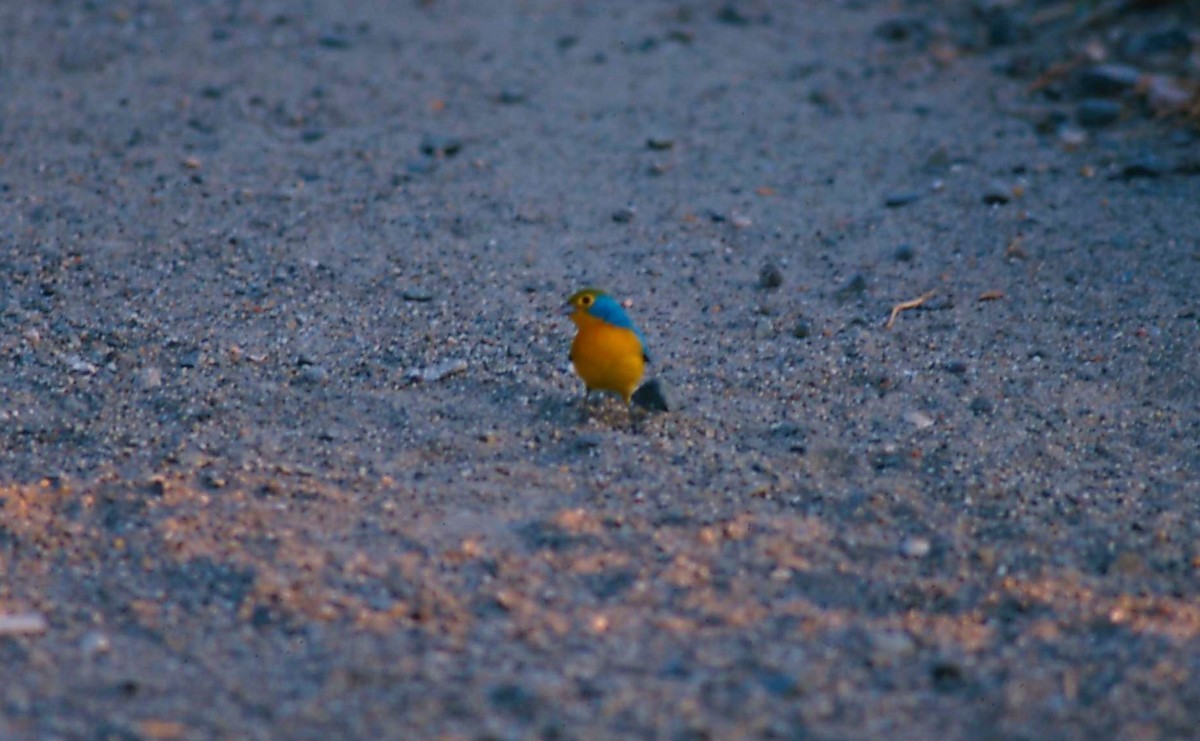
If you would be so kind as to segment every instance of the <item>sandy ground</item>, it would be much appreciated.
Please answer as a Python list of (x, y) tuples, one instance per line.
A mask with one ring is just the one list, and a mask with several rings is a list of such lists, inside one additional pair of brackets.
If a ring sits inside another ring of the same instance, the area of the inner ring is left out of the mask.
[[(1200, 181), (1195, 134), (1127, 107), (1117, 122), (1091, 130), (1073, 124), (1075, 97), (1033, 94), (1014, 68), (1032, 46), (969, 44), (926, 3), (466, 1), (212, 2), (9, 2), (0, 7), (0, 731), (3, 739), (484, 738), (1186, 738), (1200, 729), (1200, 298)], [(631, 414), (613, 398), (586, 410), (567, 359), (571, 328), (559, 308), (570, 291), (595, 283), (620, 296), (646, 333), (674, 411)], [(894, 304), (931, 293), (926, 302), (884, 325)]]

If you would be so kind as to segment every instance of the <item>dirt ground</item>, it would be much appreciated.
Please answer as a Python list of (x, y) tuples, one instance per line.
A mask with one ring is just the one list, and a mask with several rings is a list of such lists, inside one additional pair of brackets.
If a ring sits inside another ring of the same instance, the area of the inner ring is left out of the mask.
[[(1200, 137), (1177, 117), (1156, 115), (1151, 87), (1077, 89), (1076, 76), (1109, 48), (1143, 73), (1193, 71), (1200, 51), (1188, 4), (1167, 4), (1040, 43), (1039, 27), (1013, 3), (947, 3), (496, 0), (69, 2), (0, 5), (0, 739), (657, 738), (1196, 738), (1200, 730)], [(569, 292), (596, 284), (623, 299), (646, 334), (673, 411), (630, 413), (614, 398), (587, 409), (566, 356), (572, 328), (559, 309)], [(894, 305), (920, 297), (925, 301), (886, 324)]]

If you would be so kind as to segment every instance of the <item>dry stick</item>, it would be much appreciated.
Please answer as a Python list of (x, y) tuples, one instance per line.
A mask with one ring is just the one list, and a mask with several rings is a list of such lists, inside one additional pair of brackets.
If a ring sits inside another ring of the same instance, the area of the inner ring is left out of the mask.
[(897, 304), (892, 308), (890, 316), (885, 326), (886, 329), (891, 329), (897, 317), (901, 311), (912, 309), (919, 307), (935, 294), (935, 290), (930, 290), (923, 294), (917, 298)]

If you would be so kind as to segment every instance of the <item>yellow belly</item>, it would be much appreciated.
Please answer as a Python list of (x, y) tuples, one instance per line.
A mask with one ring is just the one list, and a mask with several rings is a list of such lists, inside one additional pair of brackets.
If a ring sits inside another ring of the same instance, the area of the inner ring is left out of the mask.
[(627, 329), (600, 323), (589, 322), (579, 328), (571, 347), (571, 359), (577, 373), (581, 377), (589, 391), (606, 391), (618, 393), (628, 402), (643, 375), (645, 366), (642, 346), (635, 333)]

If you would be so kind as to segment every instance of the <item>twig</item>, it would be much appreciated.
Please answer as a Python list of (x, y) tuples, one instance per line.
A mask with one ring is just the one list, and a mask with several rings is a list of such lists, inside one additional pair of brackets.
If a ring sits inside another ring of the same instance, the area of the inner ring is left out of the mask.
[(935, 294), (935, 290), (931, 290), (912, 300), (902, 302), (893, 306), (890, 316), (885, 326), (886, 329), (891, 329), (900, 312), (917, 308), (924, 304), (930, 298)]

